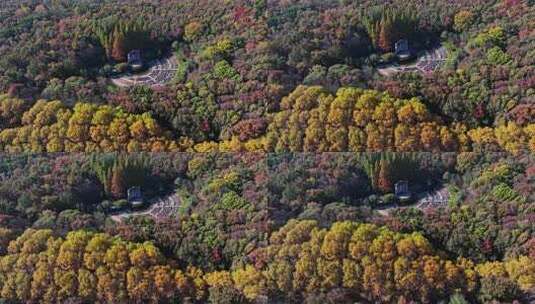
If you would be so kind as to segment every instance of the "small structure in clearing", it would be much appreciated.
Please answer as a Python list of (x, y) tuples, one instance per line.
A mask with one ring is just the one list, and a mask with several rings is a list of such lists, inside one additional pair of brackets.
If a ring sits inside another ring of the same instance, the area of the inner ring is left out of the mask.
[(397, 198), (401, 201), (405, 201), (411, 198), (411, 194), (409, 190), (408, 183), (408, 181), (398, 181), (395, 185), (395, 194)]
[(141, 51), (137, 49), (130, 51), (127, 55), (128, 63), (132, 69), (133, 70), (138, 70), (142, 68), (143, 66), (142, 58), (141, 55)]
[(132, 187), (127, 190), (127, 193), (128, 201), (132, 208), (139, 208), (143, 206), (143, 199), (140, 187)]
[(411, 55), (410, 49), (409, 48), (409, 44), (407, 39), (401, 39), (395, 43), (395, 53), (397, 57), (398, 57), (400, 61), (404, 61), (410, 59)]

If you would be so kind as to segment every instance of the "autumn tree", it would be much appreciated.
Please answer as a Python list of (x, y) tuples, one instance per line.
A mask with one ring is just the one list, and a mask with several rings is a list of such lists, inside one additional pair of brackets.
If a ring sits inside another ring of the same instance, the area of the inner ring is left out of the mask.
[(116, 199), (124, 197), (126, 192), (125, 186), (124, 175), (123, 169), (118, 166), (114, 166), (112, 170), (112, 174), (110, 184), (110, 194)]
[(281, 293), (288, 301), (294, 295), (305, 298), (318, 290), (326, 292), (337, 290), (374, 302), (388, 303), (402, 301), (414, 301), (431, 302), (462, 290), (469, 293), (471, 284), (466, 283), (471, 279), (464, 272), (473, 271), (472, 266), (442, 259), (434, 251), (429, 241), (417, 233), (403, 235), (368, 224), (362, 224), (351, 222), (338, 222), (326, 230), (318, 227), (315, 221), (292, 221), (271, 235), (269, 247), (259, 249), (255, 256), (261, 257), (265, 262), (261, 272), (251, 266), (235, 271), (233, 277), (237, 287), (251, 300)]
[(438, 117), (433, 116), (422, 102), (418, 98), (404, 99), (397, 99), (384, 92), (354, 88), (340, 88), (334, 96), (318, 86), (312, 87), (300, 86), (281, 101), (281, 112), (274, 114), (273, 119), (267, 128), (267, 133), (263, 136), (246, 142), (243, 146), (231, 141), (221, 145), (206, 142), (197, 146), (206, 151), (227, 151), (231, 149), (241, 149), (254, 150), (261, 146), (263, 150), (280, 152), (287, 151), (365, 151), (369, 152), (390, 151), (456, 151), (460, 149), (470, 149), (470, 139), (467, 135), (467, 128), (455, 123), (453, 128), (443, 124)]
[[(166, 264), (159, 250), (150, 243), (128, 243), (118, 238), (105, 234), (97, 234), (85, 231), (75, 231), (68, 233), (65, 239), (53, 237), (51, 230), (33, 230), (29, 229), (10, 244), (9, 255), (0, 257), (0, 290), (2, 298), (13, 301), (30, 301), (52, 303), (74, 300), (82, 302), (101, 301), (109, 302), (156, 303), (177, 297), (184, 298), (191, 296), (198, 302), (206, 298), (206, 284), (201, 270), (189, 267), (185, 273)], [(182, 281), (189, 282), (189, 290), (184, 289)], [(180, 275), (184, 279), (176, 280)]]
[(116, 61), (118, 62), (122, 62), (126, 60), (126, 52), (124, 43), (125, 43), (123, 34), (116, 31), (113, 36), (113, 42), (111, 52), (111, 58)]
[(390, 168), (385, 160), (381, 160), (379, 164), (379, 170), (377, 180), (377, 189), (383, 193), (387, 193), (392, 192), (393, 188), (393, 184), (392, 184)]
[(392, 45), (391, 24), (387, 21), (385, 20), (380, 23), (380, 30), (377, 44), (380, 50), (384, 52), (388, 52), (392, 50)]
[(474, 18), (473, 13), (469, 11), (465, 10), (460, 10), (462, 11), (457, 12), (454, 17), (454, 24), (453, 26), (456, 31), (461, 32), (467, 29), (471, 24)]
[(125, 113), (122, 108), (115, 108), (105, 105), (99, 106), (87, 103), (78, 103), (71, 109), (64, 105), (59, 101), (48, 101), (41, 100), (36, 103), (22, 115), (21, 125), (8, 129), (0, 130), (0, 147), (7, 152), (104, 152), (127, 151), (133, 152), (142, 151), (165, 151), (179, 148), (173, 141), (169, 133), (164, 132), (155, 119), (148, 113), (138, 115)]

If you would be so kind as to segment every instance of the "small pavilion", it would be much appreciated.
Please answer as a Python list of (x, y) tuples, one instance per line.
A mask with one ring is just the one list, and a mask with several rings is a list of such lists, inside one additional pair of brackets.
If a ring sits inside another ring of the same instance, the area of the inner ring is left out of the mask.
[(407, 39), (401, 39), (395, 43), (395, 53), (399, 60), (406, 60), (410, 58), (411, 54), (408, 41)]
[(137, 49), (130, 51), (127, 55), (128, 63), (131, 67), (133, 70), (140, 69), (143, 65), (142, 57), (141, 55), (141, 51), (138, 49)]
[(395, 185), (395, 194), (397, 198), (401, 201), (403, 200), (407, 200), (411, 198), (411, 193), (409, 190), (409, 188), (408, 181), (404, 180), (400, 181), (398, 181)]
[(127, 195), (128, 201), (132, 208), (138, 208), (143, 206), (143, 199), (141, 189), (140, 187), (136, 186), (137, 187), (132, 187), (127, 190)]

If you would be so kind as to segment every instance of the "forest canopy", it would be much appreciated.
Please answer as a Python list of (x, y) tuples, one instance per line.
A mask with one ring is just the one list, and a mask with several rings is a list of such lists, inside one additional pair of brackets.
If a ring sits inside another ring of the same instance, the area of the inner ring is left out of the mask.
[(318, 303), (532, 303), (535, 298), (535, 11), (533, 0), (337, 0), (99, 0), (2, 0), (0, 7), (0, 303), (216, 303), (221, 304)]

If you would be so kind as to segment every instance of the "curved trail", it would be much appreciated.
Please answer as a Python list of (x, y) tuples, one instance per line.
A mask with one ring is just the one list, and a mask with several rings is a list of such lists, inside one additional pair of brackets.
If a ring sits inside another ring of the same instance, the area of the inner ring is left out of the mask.
[(444, 46), (440, 46), (430, 50), (426, 51), (418, 56), (417, 60), (413, 63), (405, 65), (396, 64), (398, 63), (383, 66), (377, 68), (378, 73), (384, 76), (390, 76), (397, 73), (402, 72), (420, 72), (426, 74), (431, 73), (438, 69), (445, 61), (447, 57), (447, 51)]
[(444, 187), (438, 190), (430, 192), (426, 192), (420, 193), (416, 195), (417, 198), (416, 203), (406, 206), (393, 205), (382, 208), (375, 209), (380, 215), (386, 216), (394, 210), (401, 209), (410, 208), (414, 208), (422, 210), (430, 208), (437, 208), (446, 205), (449, 199), (449, 193), (448, 188)]
[(135, 74), (127, 73), (111, 79), (114, 84), (120, 87), (128, 87), (136, 85), (157, 86), (165, 85), (173, 79), (177, 70), (177, 62), (175, 56), (172, 56), (167, 58), (155, 60), (148, 63), (149, 70), (141, 74)]
[(148, 209), (141, 211), (128, 211), (117, 214), (110, 216), (115, 222), (120, 222), (125, 219), (130, 217), (137, 216), (147, 215), (151, 216), (156, 219), (170, 218), (178, 216), (178, 210), (180, 206), (180, 199), (178, 194), (173, 194), (166, 197), (155, 199)]

